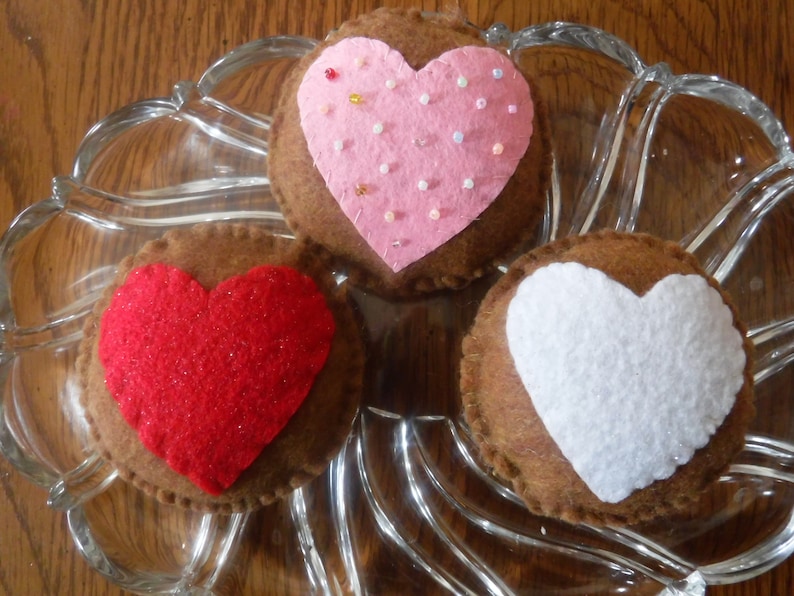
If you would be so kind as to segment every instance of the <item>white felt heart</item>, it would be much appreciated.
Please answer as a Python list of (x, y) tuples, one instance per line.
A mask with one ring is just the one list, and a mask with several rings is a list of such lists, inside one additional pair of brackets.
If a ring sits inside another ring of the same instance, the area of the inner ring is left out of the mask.
[(532, 133), (534, 108), (527, 82), (508, 58), (493, 48), (469, 46), (448, 51), (416, 72), (408, 65), (401, 54), (381, 41), (367, 38), (346, 38), (325, 49), (307, 70), (297, 93), (302, 128), (312, 157), (331, 194), (367, 243), (395, 273), (423, 257), (463, 230), (488, 207), (504, 188), (526, 151)]
[(704, 446), (731, 410), (742, 384), (746, 359), (741, 335), (734, 326), (731, 312), (720, 294), (698, 275), (669, 275), (641, 297), (600, 271), (575, 263), (556, 263), (538, 269), (522, 281), (508, 307), (506, 329), (508, 343), (518, 374), (547, 430), (579, 476), (600, 500), (611, 503), (621, 501), (634, 491), (669, 476)]

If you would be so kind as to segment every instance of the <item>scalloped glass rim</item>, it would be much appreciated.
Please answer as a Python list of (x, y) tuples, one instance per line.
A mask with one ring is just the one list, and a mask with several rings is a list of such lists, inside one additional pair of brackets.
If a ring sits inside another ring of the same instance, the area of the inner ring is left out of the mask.
[[(694, 564), (653, 539), (631, 529), (559, 528), (559, 536), (552, 536), (553, 519), (536, 526), (512, 526), (500, 516), (458, 494), (423, 445), (428, 436), (446, 445), (453, 463), (506, 502), (522, 507), (514, 493), (483, 470), (464, 425), (457, 418), (444, 416), (407, 416), (370, 405), (363, 410), (355, 433), (321, 480), (297, 490), (283, 503), (295, 531), (309, 584), (318, 592), (368, 591), (358, 567), (348, 493), (354, 482), (371, 511), (378, 531), (419, 571), (453, 593), (513, 592), (497, 571), (449, 528), (435, 510), (447, 507), (473, 527), (526, 548), (555, 553), (632, 577), (649, 579), (666, 594), (703, 594), (706, 585), (741, 581), (764, 573), (794, 552), (794, 508), (790, 502), (785, 523), (738, 555), (704, 565)], [(132, 103), (97, 123), (86, 135), (77, 152), (71, 175), (54, 178), (52, 197), (30, 206), (14, 220), (0, 242), (3, 265), (0, 280), (0, 325), (5, 333), (0, 349), (0, 379), (5, 389), (0, 407), (0, 452), (28, 478), (49, 491), (48, 505), (66, 511), (71, 536), (90, 565), (112, 581), (131, 590), (179, 593), (184, 590), (212, 593), (235, 554), (249, 518), (241, 513), (227, 518), (206, 514), (196, 517), (190, 559), (175, 576), (126, 566), (107, 553), (89, 523), (85, 508), (114, 484), (116, 472), (87, 448), (85, 459), (73, 468), (59, 469), (38, 447), (36, 434), (19, 422), (15, 369), (22, 355), (47, 347), (69, 348), (79, 340), (79, 322), (91, 306), (96, 289), (43, 325), (18, 327), (10, 296), (9, 260), (25, 239), (60, 213), (70, 210), (98, 225), (122, 228), (129, 225), (163, 229), (209, 219), (241, 219), (265, 222), (277, 233), (288, 234), (277, 208), (201, 211), (207, 200), (219, 194), (269, 188), (266, 176), (208, 177), (126, 196), (84, 184), (95, 158), (121, 136), (139, 126), (177, 114), (214, 139), (259, 156), (267, 154), (266, 141), (239, 137), (190, 110), (193, 101), (267, 133), (269, 116), (250, 112), (212, 97), (218, 86), (241, 72), (271, 60), (297, 59), (315, 47), (318, 41), (282, 35), (254, 41), (229, 52), (208, 69), (197, 83), (178, 82), (171, 98), (158, 98)], [(497, 24), (482, 33), (488, 43), (505, 46), (515, 57), (534, 48), (567, 47), (607, 58), (631, 75), (631, 81), (617, 100), (614, 112), (605, 115), (611, 135), (593, 150), (592, 169), (565, 227), (563, 205), (570, 201), (561, 184), (560, 163), (555, 161), (554, 177), (537, 243), (594, 228), (606, 207), (623, 149), (619, 145), (632, 109), (640, 100), (648, 102), (631, 147), (638, 169), (617, 194), (610, 226), (622, 231), (635, 231), (643, 203), (647, 170), (653, 157), (651, 143), (665, 103), (682, 94), (720, 104), (753, 122), (776, 151), (775, 161), (728, 197), (712, 218), (680, 239), (685, 248), (704, 258), (704, 266), (721, 281), (732, 273), (763, 218), (789, 196), (794, 186), (794, 163), (788, 135), (770, 109), (745, 89), (712, 75), (673, 75), (665, 64), (646, 65), (627, 43), (603, 31), (578, 24), (555, 22), (525, 28), (515, 33)], [(369, 453), (377, 449), (382, 432), (392, 437), (398, 481), (421, 519), (452, 554), (456, 569), (443, 569), (423, 547), (410, 541), (408, 514), (392, 510), (379, 491), (378, 474), (369, 464)], [(743, 476), (791, 484), (792, 441), (759, 435), (748, 436), (747, 460), (736, 463), (721, 481)], [(755, 380), (760, 383), (777, 375), (794, 359), (794, 317), (755, 326), (749, 332), (760, 353)], [(332, 545), (315, 543), (311, 502), (320, 502), (315, 484), (326, 484), (336, 534)], [(191, 207), (177, 218), (146, 220), (146, 205), (178, 201)], [(710, 245), (716, 229), (726, 230), (731, 240), (717, 250)], [(337, 578), (325, 555), (337, 559), (346, 579)], [(101, 211), (103, 204), (121, 205), (122, 216)], [(47, 334), (66, 329), (55, 341)], [(99, 285), (109, 272), (102, 270)], [(762, 189), (756, 197), (749, 189)]]

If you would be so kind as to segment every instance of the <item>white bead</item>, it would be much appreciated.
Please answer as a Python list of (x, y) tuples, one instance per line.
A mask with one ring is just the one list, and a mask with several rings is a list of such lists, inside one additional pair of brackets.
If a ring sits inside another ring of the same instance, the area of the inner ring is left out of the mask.
[(428, 189), (428, 182), (425, 180), (419, 180), (418, 185), (417, 183), (418, 188), (420, 191), (424, 191)]
[(473, 189), (474, 187), (474, 181), (470, 178), (468, 178), (463, 181), (463, 188), (469, 190)]

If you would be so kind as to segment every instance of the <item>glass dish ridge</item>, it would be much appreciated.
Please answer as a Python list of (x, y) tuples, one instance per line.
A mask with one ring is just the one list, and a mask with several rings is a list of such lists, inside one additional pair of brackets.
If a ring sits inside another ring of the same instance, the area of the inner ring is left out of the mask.
[[(290, 65), (317, 45), (315, 40), (281, 35), (253, 41), (225, 54), (196, 82), (176, 83), (172, 97), (138, 101), (97, 122), (80, 144), (71, 174), (54, 178), (51, 196), (20, 213), (0, 241), (0, 324), (4, 336), (0, 348), (0, 451), (23, 475), (47, 491), (47, 505), (65, 512), (71, 537), (89, 565), (112, 582), (137, 592), (209, 594), (258, 593), (262, 579), (317, 593), (356, 594), (421, 585), (445, 594), (513, 594), (531, 587), (542, 592), (633, 590), (640, 593), (703, 594), (706, 586), (752, 579), (780, 563), (794, 551), (794, 426), (778, 419), (794, 350), (794, 277), (783, 254), (768, 255), (774, 239), (794, 232), (790, 198), (794, 188), (794, 163), (788, 135), (770, 109), (745, 89), (715, 76), (671, 73), (665, 64), (648, 65), (623, 41), (603, 31), (578, 24), (552, 22), (512, 32), (498, 24), (481, 33), (488, 43), (504, 47), (528, 71), (549, 109), (552, 132), (552, 183), (542, 224), (530, 246), (602, 228), (651, 233), (680, 242), (735, 296), (756, 349), (755, 381), (759, 390), (759, 418), (740, 457), (720, 480), (703, 511), (667, 524), (627, 529), (576, 527), (527, 514), (519, 498), (484, 467), (452, 396), (427, 395), (421, 382), (393, 388), (385, 384), (401, 372), (397, 363), (375, 371), (353, 434), (325, 474), (259, 514), (219, 515), (178, 511), (139, 495), (90, 449), (72, 371), (85, 318), (122, 257), (171, 228), (206, 221), (243, 221), (291, 237), (270, 192), (266, 166), (267, 142), (275, 93)], [(418, 316), (437, 322), (439, 342), (460, 339), (472, 314), (456, 315), (464, 299), (447, 295), (407, 304), (393, 304), (352, 290), (378, 348), (387, 353)], [(119, 529), (119, 517), (146, 521), (132, 536)], [(68, 248), (76, 237), (95, 249), (79, 255)], [(705, 541), (731, 543), (710, 554), (698, 548)], [(46, 383), (33, 383), (42, 366), (53, 373)], [(482, 295), (488, 278), (465, 296)]]

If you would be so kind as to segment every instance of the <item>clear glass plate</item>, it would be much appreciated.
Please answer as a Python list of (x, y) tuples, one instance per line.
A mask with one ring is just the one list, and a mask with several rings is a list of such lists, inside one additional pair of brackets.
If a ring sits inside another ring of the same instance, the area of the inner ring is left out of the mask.
[(681, 242), (732, 293), (756, 347), (757, 416), (740, 457), (693, 510), (676, 518), (626, 529), (577, 527), (528, 514), (514, 494), (482, 465), (461, 416), (456, 382), (459, 345), (481, 298), (500, 271), (463, 291), (395, 304), (354, 289), (353, 295), (367, 323), (369, 357), (364, 402), (353, 434), (325, 474), (280, 502), (253, 514), (219, 515), (193, 513), (159, 504), (122, 481), (88, 446), (73, 367), (83, 321), (122, 257), (171, 228), (211, 220), (246, 221), (289, 236), (269, 189), (266, 165), (269, 124), (276, 93), (291, 65), (317, 42), (293, 37), (266, 37), (224, 55), (197, 83), (177, 83), (172, 97), (137, 102), (100, 121), (83, 139), (71, 175), (54, 178), (52, 196), (21, 213), (1, 240), (0, 450), (25, 476), (48, 490), (48, 506), (64, 511), (75, 543), (93, 569), (132, 591), (217, 594), (315, 593), (577, 593), (702, 594), (706, 585), (737, 582), (760, 574), (784, 560), (794, 549), (794, 419), (791, 402), (794, 350), (794, 161), (787, 136), (776, 117), (746, 90), (718, 78), (698, 75), (673, 76), (663, 64), (648, 66), (623, 42), (597, 29), (551, 22), (512, 33), (497, 25), (482, 33), (490, 43), (507, 46), (515, 60), (532, 72), (536, 87), (548, 103), (553, 134), (553, 181), (543, 222), (530, 246), (600, 228), (647, 232)]

